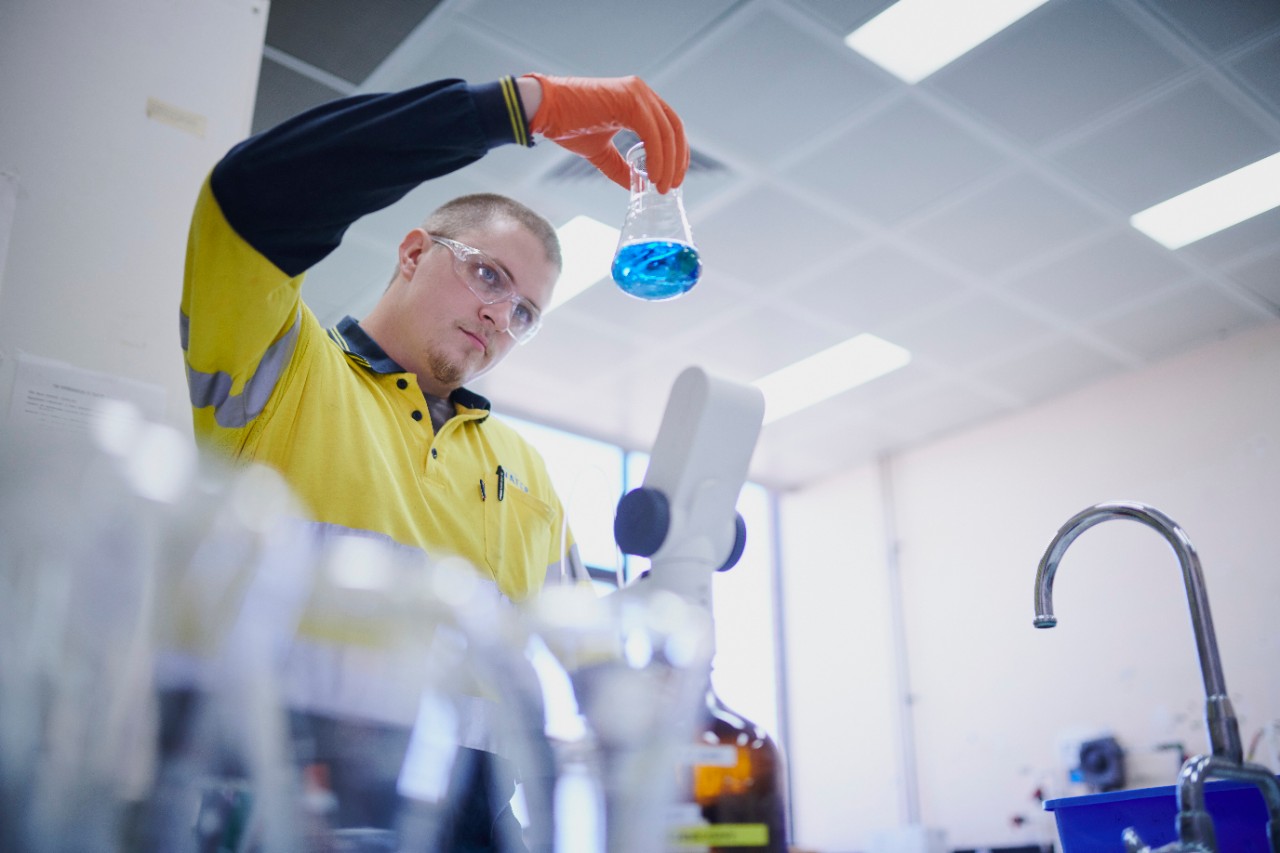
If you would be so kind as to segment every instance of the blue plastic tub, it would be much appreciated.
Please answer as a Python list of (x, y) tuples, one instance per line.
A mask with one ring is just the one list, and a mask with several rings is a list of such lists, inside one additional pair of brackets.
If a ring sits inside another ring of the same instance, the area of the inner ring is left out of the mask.
[[(1121, 791), (1049, 800), (1043, 808), (1054, 813), (1063, 853), (1125, 853), (1121, 833), (1127, 827), (1134, 827), (1145, 843), (1154, 849), (1177, 839), (1176, 786), (1169, 786)], [(1205, 806), (1213, 820), (1219, 850), (1225, 853), (1270, 853), (1266, 832), (1267, 811), (1261, 791), (1255, 785), (1234, 781), (1214, 780), (1204, 784)]]

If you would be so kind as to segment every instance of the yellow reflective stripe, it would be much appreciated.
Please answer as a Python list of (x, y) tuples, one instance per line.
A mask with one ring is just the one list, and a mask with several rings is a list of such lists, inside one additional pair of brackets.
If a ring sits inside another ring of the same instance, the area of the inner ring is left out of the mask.
[(500, 79), (501, 88), (507, 107), (515, 141), (522, 146), (527, 146), (528, 142), (523, 113), (523, 108), (515, 81), (511, 76), (505, 76)]

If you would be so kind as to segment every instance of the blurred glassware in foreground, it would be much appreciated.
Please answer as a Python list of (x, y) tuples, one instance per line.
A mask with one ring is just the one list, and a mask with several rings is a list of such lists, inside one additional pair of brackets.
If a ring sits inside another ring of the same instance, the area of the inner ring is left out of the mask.
[(693, 737), (709, 668), (712, 625), (706, 610), (667, 590), (654, 589), (642, 594), (597, 596), (587, 585), (548, 588), (528, 608), (529, 642), (525, 653), (538, 675), (546, 711), (546, 734), (555, 758), (553, 791), (554, 849), (559, 853), (653, 853), (667, 849), (666, 818), (678, 793), (676, 771)]
[(680, 296), (692, 289), (701, 276), (702, 266), (683, 205), (681, 187), (675, 187), (665, 194), (659, 193), (649, 180), (645, 167), (644, 143), (638, 143), (627, 150), (626, 159), (631, 170), (631, 197), (611, 270), (613, 279), (626, 294), (649, 301), (669, 300)]
[[(282, 745), (271, 716), (252, 712), (271, 703), (265, 646), (278, 626), (267, 611), (241, 609), (237, 601), (255, 586), (255, 570), (274, 550), (273, 520), (291, 504), (287, 490), (274, 474), (256, 469), (239, 476), (199, 460), (190, 441), (169, 428), (147, 423), (125, 404), (105, 403), (95, 415), (91, 440), (7, 439), (0, 451), (0, 651), (0, 849), (24, 851), (108, 851), (120, 849), (193, 849), (194, 779), (204, 788), (226, 767), (250, 782), (273, 819), (259, 829), (275, 850), (291, 833), (288, 810), (274, 807), (288, 793), (287, 779), (280, 772)], [(206, 752), (171, 751), (161, 736), (159, 651), (171, 643), (189, 646), (200, 658), (187, 675), (216, 685), (220, 714), (201, 717)], [(149, 807), (168, 802), (185, 813), (184, 845), (150, 845), (170, 831)]]
[[(377, 540), (337, 535), (302, 519), (285, 482), (272, 470), (199, 457), (190, 440), (114, 404), (99, 414), (91, 441), (7, 441), (0, 449), (0, 849), (25, 853), (80, 851), (315, 851), (432, 850), (447, 825), (467, 743), (503, 751), (522, 766), (535, 766), (539, 745), (522, 747), (531, 731), (541, 740), (541, 694), (511, 639), (512, 608), (492, 595), (471, 568)], [(342, 755), (317, 752), (335, 743), (351, 745)]]
[(668, 591), (600, 599), (587, 585), (556, 586), (522, 606), (513, 605), (468, 564), (305, 521), (288, 488), (275, 471), (200, 456), (188, 438), (112, 403), (99, 414), (91, 440), (0, 445), (0, 849), (22, 853), (106, 853), (163, 850), (167, 853), (359, 853), (450, 849), (459, 799), (474, 773), (505, 771), (521, 779), (527, 816), (522, 842), (534, 853), (659, 853), (666, 842), (664, 816), (675, 794), (678, 759), (693, 733), (708, 672), (712, 626), (705, 610)]

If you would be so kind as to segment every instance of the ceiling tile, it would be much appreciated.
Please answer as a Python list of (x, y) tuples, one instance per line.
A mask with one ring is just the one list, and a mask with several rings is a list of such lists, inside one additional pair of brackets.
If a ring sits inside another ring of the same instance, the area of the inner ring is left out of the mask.
[(1034, 345), (1009, 358), (987, 366), (976, 372), (980, 378), (997, 386), (1029, 404), (1070, 391), (1123, 369), (1125, 365), (1089, 346), (1063, 337), (1057, 337)]
[(1127, 302), (1144, 298), (1161, 289), (1190, 277), (1191, 271), (1170, 252), (1136, 231), (1126, 229), (1090, 243), (1008, 282), (1005, 286), (1008, 291), (1061, 315), (1068, 320), (1077, 321), (1101, 314)]
[[(882, 224), (893, 224), (950, 192), (1000, 168), (1005, 160), (1001, 154), (944, 116), (912, 98), (903, 98), (812, 152), (788, 171), (799, 183)], [(904, 163), (912, 164), (910, 169), (902, 168)]]
[(907, 235), (980, 276), (995, 275), (1032, 260), (1041, 253), (1100, 229), (1104, 223), (1100, 216), (1080, 201), (1038, 177), (1027, 173), (1019, 173), (999, 181), (957, 204), (909, 229)]
[(739, 280), (763, 291), (777, 290), (779, 284), (823, 263), (832, 253), (852, 244), (863, 236), (854, 228), (790, 193), (769, 185), (758, 185), (696, 222), (693, 234), (705, 266), (724, 270)]
[(983, 295), (972, 295), (919, 319), (911, 321), (893, 331), (893, 341), (909, 349), (915, 355), (923, 356), (941, 364), (961, 367), (1053, 334), (1053, 328), (1023, 311), (994, 298)]
[(451, 7), (439, 11), (421, 26), (403, 34), (400, 43), (390, 45), (385, 60), (362, 81), (363, 91), (396, 91), (438, 79), (459, 78), (474, 82), (495, 80), (504, 75), (543, 69), (530, 67), (530, 58), (517, 45), (496, 41), (488, 34), (490, 29), (487, 24), (460, 17)]
[[(1265, 102), (1273, 110), (1280, 110), (1280, 33), (1276, 37), (1259, 45), (1229, 64)], [(1280, 4), (1273, 4), (1279, 17), (1280, 15)]]
[(1173, 288), (1157, 299), (1095, 324), (1094, 328), (1099, 335), (1123, 349), (1150, 360), (1172, 355), (1209, 341), (1222, 338), (1262, 322), (1266, 319), (1212, 285), (1197, 283)]
[(966, 284), (915, 257), (892, 246), (878, 245), (866, 250), (836, 256), (827, 268), (817, 271), (790, 290), (789, 294), (794, 303), (823, 316), (829, 321), (840, 324), (852, 334), (863, 330), (884, 334), (915, 313), (970, 292)]
[(1139, 0), (1158, 16), (1171, 23), (1178, 32), (1214, 52), (1226, 50), (1254, 36), (1260, 32), (1280, 26), (1280, 6), (1270, 0), (1214, 0), (1208, 3), (1203, 0)]
[[(612, 76), (631, 74), (646, 75), (661, 67), (674, 53), (687, 49), (690, 44), (700, 41), (707, 26), (729, 12), (737, 0), (702, 0), (693, 4), (682, 0), (647, 0), (641, 4), (621, 1), (574, 3), (572, 10), (564, 9), (562, 14), (549, 14), (544, 4), (519, 0), (473, 0), (463, 7), (463, 14), (483, 23), (486, 29), (512, 43), (534, 45), (539, 52), (558, 63), (545, 69), (550, 72)], [(566, 17), (572, 17), (572, 25), (566, 25)]]
[(846, 425), (864, 425), (872, 421), (879, 412), (937, 386), (938, 372), (916, 361), (896, 370), (807, 407), (766, 426), (765, 431), (770, 436), (784, 434), (800, 422), (828, 424), (838, 429)]
[(868, 21), (892, 4), (897, 0), (791, 0), (791, 5), (804, 11), (842, 37)]
[(1200, 80), (1179, 88), (1126, 114), (1122, 119), (1055, 153), (1052, 157), (1085, 181), (1089, 187), (1115, 200), (1124, 213), (1134, 213), (1280, 150), (1280, 134), (1260, 125), (1214, 85)]
[(703, 277), (693, 289), (677, 299), (658, 302), (650, 302), (627, 295), (610, 279), (606, 278), (563, 305), (554, 316), (560, 312), (581, 314), (589, 322), (653, 338), (655, 343), (667, 342), (704, 324), (711, 318), (722, 315), (740, 303), (740, 296), (730, 288), (718, 285), (715, 276), (711, 274)]
[(440, 0), (361, 0), (357, 7), (348, 0), (271, 0), (265, 43), (353, 84), (361, 83), (395, 45), (439, 4)]
[(1017, 137), (1040, 143), (1097, 117), (1187, 68), (1185, 64), (1125, 15), (1100, 0), (1061, 0), (1045, 5), (921, 84), (943, 93)]
[(839, 333), (797, 315), (785, 306), (767, 306), (745, 308), (687, 346), (689, 352), (705, 359), (704, 365), (730, 378), (751, 382), (798, 360), (832, 346), (845, 338)]
[(1280, 243), (1274, 251), (1256, 257), (1232, 269), (1229, 274), (1230, 278), (1243, 285), (1268, 302), (1280, 313)]
[(899, 369), (842, 393), (834, 399), (837, 404), (859, 419), (869, 420), (886, 407), (913, 396), (934, 385), (938, 377), (938, 370), (916, 359)]
[[(726, 24), (722, 31), (708, 37), (674, 73), (678, 82), (667, 98), (689, 126), (697, 127), (720, 147), (746, 155), (761, 163), (770, 163), (791, 152), (798, 140), (810, 140), (828, 131), (830, 127), (887, 90), (889, 83), (840, 44), (826, 43), (766, 10)], [(767, 120), (752, 105), (769, 104)], [(754, 61), (758, 57), (768, 57), (768, 61)]]
[(590, 380), (595, 372), (608, 370), (609, 366), (621, 363), (636, 355), (638, 349), (634, 343), (620, 339), (607, 330), (596, 328), (589, 324), (575, 322), (568, 316), (553, 315), (546, 328), (517, 351), (521, 362), (529, 368), (543, 371), (547, 376), (571, 377)]

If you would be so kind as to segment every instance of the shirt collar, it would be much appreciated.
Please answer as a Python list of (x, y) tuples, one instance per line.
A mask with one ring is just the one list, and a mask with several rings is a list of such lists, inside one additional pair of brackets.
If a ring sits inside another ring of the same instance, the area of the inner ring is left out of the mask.
[[(408, 372), (390, 357), (352, 316), (345, 316), (337, 326), (329, 330), (329, 337), (349, 355), (374, 372), (381, 374), (403, 373)], [(449, 400), (467, 408), (491, 411), (491, 402), (484, 396), (460, 387), (450, 394)]]

